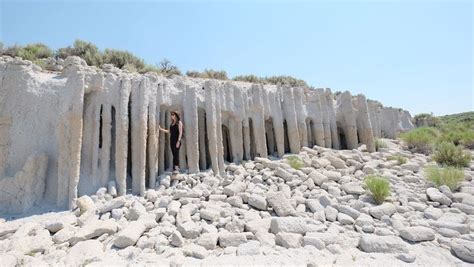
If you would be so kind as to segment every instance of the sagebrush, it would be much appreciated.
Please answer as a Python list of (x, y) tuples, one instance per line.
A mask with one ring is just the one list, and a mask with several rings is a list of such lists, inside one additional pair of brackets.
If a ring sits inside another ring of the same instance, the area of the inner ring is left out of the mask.
[(451, 190), (451, 191), (455, 191), (458, 187), (460, 182), (464, 181), (464, 174), (463, 170), (458, 168), (452, 167), (446, 167), (442, 168), (435, 166), (431, 166), (426, 168), (425, 169), (425, 174), (427, 180), (432, 182), (438, 187), (442, 185), (448, 186)]
[(385, 178), (381, 176), (372, 175), (368, 175), (364, 180), (366, 188), (371, 192), (373, 198), (377, 204), (379, 204), (383, 203), (386, 198), (390, 195), (390, 185), (389, 181)]

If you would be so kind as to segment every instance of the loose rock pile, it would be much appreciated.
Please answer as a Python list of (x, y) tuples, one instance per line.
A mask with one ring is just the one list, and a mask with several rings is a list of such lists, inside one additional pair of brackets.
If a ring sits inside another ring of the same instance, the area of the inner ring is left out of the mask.
[[(156, 190), (148, 190), (144, 197), (129, 195), (114, 198), (115, 192), (102, 188), (93, 196), (83, 196), (76, 200), (77, 209), (70, 211), (53, 213), (0, 223), (0, 266), (29, 265), (82, 265), (101, 266), (105, 264), (150, 263), (169, 264), (173, 266), (201, 264), (280, 264), (305, 266), (322, 264), (359, 265), (390, 263), (395, 266), (408, 264), (453, 266), (474, 263), (474, 173), (474, 164), (464, 170), (466, 175), (457, 192), (451, 192), (448, 187), (435, 188), (424, 179), (422, 168), (431, 161), (428, 157), (401, 150), (397, 145), (368, 154), (363, 146), (353, 150), (338, 151), (320, 147), (304, 148), (298, 155), (306, 165), (298, 170), (291, 167), (285, 159), (277, 160), (258, 158), (240, 165), (227, 164), (225, 177), (216, 177), (209, 172), (194, 174), (162, 175)], [(375, 173), (390, 179), (392, 194), (384, 204), (377, 205), (363, 187), (363, 177)], [(401, 165), (386, 158), (392, 155), (402, 155), (408, 158), (408, 163)]]

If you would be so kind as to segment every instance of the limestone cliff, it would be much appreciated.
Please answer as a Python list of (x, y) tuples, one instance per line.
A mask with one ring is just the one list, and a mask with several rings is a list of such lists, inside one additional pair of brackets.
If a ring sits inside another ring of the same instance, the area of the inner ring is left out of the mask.
[[(380, 137), (395, 138), (401, 132), (413, 127), (409, 112), (400, 109), (383, 107), (380, 103), (366, 99), (362, 94), (354, 97), (347, 91), (336, 96), (328, 89), (291, 88), (284, 86), (253, 84), (242, 82), (208, 80), (179, 77), (168, 79), (153, 73), (141, 74), (125, 72), (108, 65), (101, 69), (87, 66), (82, 59), (75, 57), (67, 58), (62, 73), (47, 73), (28, 61), (3, 57), (0, 62), (0, 185), (7, 180), (28, 178), (30, 183), (44, 184), (44, 200), (62, 207), (71, 206), (78, 195), (91, 194), (101, 187), (116, 186), (119, 196), (127, 192), (143, 195), (147, 187), (155, 187), (157, 177), (171, 166), (171, 154), (167, 136), (158, 133), (158, 124), (165, 128), (170, 122), (169, 110), (181, 111), (185, 129), (185, 138), (180, 154), (181, 167), (192, 173), (211, 167), (215, 175), (224, 175), (225, 161), (237, 163), (257, 157), (281, 156), (285, 153), (298, 153), (303, 146), (319, 146), (340, 149), (353, 149), (364, 143), (370, 152), (375, 150), (374, 139)], [(7, 207), (16, 203), (4, 195), (0, 196), (0, 211), (24, 210), (42, 199), (42, 191), (12, 186), (10, 194), (18, 198), (28, 195), (36, 197), (20, 208)], [(16, 174), (29, 167), (28, 176)], [(41, 157), (29, 157), (40, 153)]]

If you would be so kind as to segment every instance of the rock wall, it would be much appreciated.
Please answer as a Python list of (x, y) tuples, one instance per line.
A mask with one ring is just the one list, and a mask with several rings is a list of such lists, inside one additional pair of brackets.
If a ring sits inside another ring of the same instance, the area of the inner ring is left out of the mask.
[[(362, 94), (354, 97), (347, 91), (336, 96), (328, 89), (310, 89), (227, 81), (206, 80), (177, 77), (170, 79), (151, 73), (143, 75), (121, 71), (107, 64), (103, 69), (88, 67), (82, 59), (75, 57), (66, 58), (62, 73), (47, 73), (28, 61), (3, 57), (0, 61), (0, 183), (16, 178), (15, 173), (21, 170), (30, 156), (42, 153), (48, 158), (41, 164), (32, 164), (29, 180), (44, 184), (44, 200), (61, 207), (72, 206), (78, 195), (91, 194), (101, 187), (115, 188), (120, 196), (128, 192), (143, 195), (147, 187), (155, 187), (157, 177), (171, 167), (171, 154), (168, 136), (158, 132), (158, 126), (167, 127), (170, 122), (169, 110), (179, 111), (184, 124), (185, 138), (180, 153), (181, 167), (192, 173), (211, 168), (215, 175), (224, 175), (225, 161), (238, 163), (257, 157), (281, 156), (285, 153), (298, 153), (303, 146), (319, 146), (338, 149), (352, 149), (364, 143), (371, 153), (375, 150), (374, 139), (380, 137), (395, 138), (400, 132), (412, 128), (410, 113), (404, 110), (384, 107), (378, 102), (367, 100)], [(20, 189), (10, 189), (17, 198), (31, 193)], [(0, 211), (12, 201), (0, 197)]]

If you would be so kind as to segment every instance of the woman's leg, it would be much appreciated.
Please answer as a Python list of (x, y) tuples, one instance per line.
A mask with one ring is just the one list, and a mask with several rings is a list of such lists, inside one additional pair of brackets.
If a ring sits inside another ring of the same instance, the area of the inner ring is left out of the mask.
[(176, 148), (176, 145), (173, 145), (171, 149), (172, 150), (173, 158), (173, 171), (177, 169), (175, 168), (179, 168), (179, 148)]

